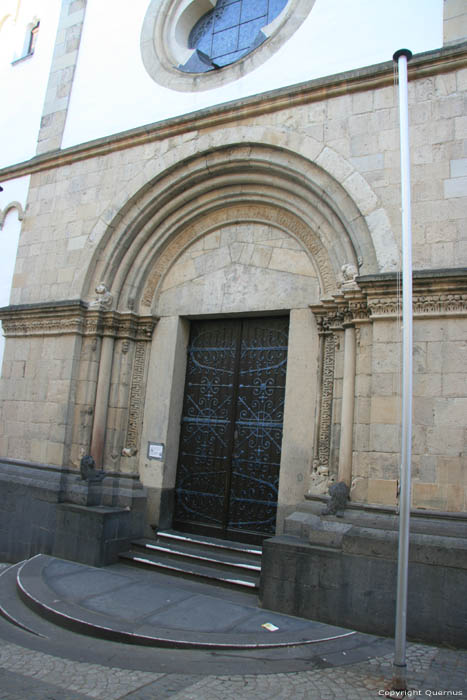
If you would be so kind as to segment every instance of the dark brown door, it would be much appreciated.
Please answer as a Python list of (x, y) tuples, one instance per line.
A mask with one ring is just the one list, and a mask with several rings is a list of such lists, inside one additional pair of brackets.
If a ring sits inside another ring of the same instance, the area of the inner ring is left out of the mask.
[(174, 528), (242, 539), (250, 535), (268, 536), (274, 533), (277, 502), (283, 419), (288, 337), (288, 317), (272, 317), (192, 322), (189, 346), (176, 487)]

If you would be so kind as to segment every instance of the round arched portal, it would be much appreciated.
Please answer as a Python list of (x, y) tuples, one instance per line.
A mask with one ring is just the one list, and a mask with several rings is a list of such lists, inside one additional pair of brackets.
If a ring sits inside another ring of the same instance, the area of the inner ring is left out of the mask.
[(117, 308), (147, 314), (154, 309), (148, 297), (157, 290), (158, 280), (184, 247), (211, 228), (242, 216), (249, 221), (270, 222), (296, 237), (314, 260), (320, 281), (322, 295), (327, 296), (337, 290), (342, 265), (349, 263), (364, 267), (366, 274), (379, 271), (373, 243), (364, 217), (343, 187), (319, 166), (287, 150), (259, 144), (242, 144), (218, 149), (200, 154), (177, 164), (149, 182), (131, 198), (117, 214), (98, 244), (84, 284), (83, 298), (93, 298), (95, 286), (103, 284), (112, 291)]
[[(109, 290), (117, 313), (140, 319), (158, 318), (151, 344), (141, 339), (135, 343), (133, 374), (126, 393), (120, 391), (121, 413), (128, 415), (128, 429), (107, 429), (107, 451), (122, 455), (121, 470), (137, 470), (149, 493), (151, 520), (160, 525), (171, 524), (174, 512), (177, 520), (192, 526), (191, 515), (203, 512), (201, 526), (209, 525), (218, 494), (210, 493), (223, 462), (231, 467), (221, 491), (226, 490), (223, 523), (214, 523), (228, 532), (242, 530), (273, 534), (277, 503), (281, 516), (304, 497), (313, 455), (314, 424), (317, 408), (320, 339), (310, 306), (339, 292), (342, 265), (376, 267), (376, 257), (364, 219), (344, 189), (319, 167), (288, 151), (252, 144), (206, 152), (169, 170), (133, 197), (100, 242), (87, 281), (87, 295), (99, 284)], [(239, 469), (243, 423), (251, 433), (242, 441), (253, 446), (242, 462), (251, 467), (255, 451), (257, 471), (249, 483)], [(251, 500), (258, 502), (273, 501), (273, 509), (254, 518), (241, 509)], [(118, 386), (120, 366), (115, 354), (109, 385)], [(235, 499), (243, 515), (229, 521), (229, 506)], [(195, 473), (186, 477), (186, 455), (192, 453)], [(275, 461), (276, 472), (267, 476), (267, 461)], [(242, 393), (245, 386), (251, 386), (249, 403)], [(230, 490), (235, 479), (242, 483), (235, 494)], [(223, 418), (225, 405), (231, 405), (230, 417)], [(276, 441), (275, 453), (264, 448)], [(248, 355), (250, 364), (243, 367), (243, 355)], [(228, 365), (217, 366), (222, 355)], [(188, 506), (184, 500), (189, 493), (193, 496)], [(270, 403), (275, 390), (280, 398)], [(203, 375), (195, 374), (203, 364)], [(196, 365), (194, 376), (187, 374)], [(196, 384), (198, 393), (189, 393)]]

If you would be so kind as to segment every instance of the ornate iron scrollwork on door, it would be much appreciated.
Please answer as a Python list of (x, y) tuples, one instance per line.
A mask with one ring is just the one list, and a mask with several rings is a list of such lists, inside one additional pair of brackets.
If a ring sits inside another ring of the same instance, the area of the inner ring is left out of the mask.
[(252, 319), (193, 322), (189, 350), (177, 477), (175, 519), (177, 526), (200, 525), (226, 531), (248, 531), (268, 534), (274, 532), (279, 474), (287, 356), (288, 318)]
[(233, 453), (229, 513), (229, 528), (244, 529), (268, 533), (274, 532), (275, 526), (280, 464), (287, 355), (288, 319), (272, 319), (259, 321), (250, 318), (243, 326)]

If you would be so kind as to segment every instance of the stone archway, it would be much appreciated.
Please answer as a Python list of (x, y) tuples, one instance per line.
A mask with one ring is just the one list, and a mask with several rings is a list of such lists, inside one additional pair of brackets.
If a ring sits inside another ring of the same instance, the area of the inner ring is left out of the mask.
[[(113, 389), (113, 406), (101, 411), (100, 426), (94, 418), (93, 437), (105, 442), (105, 451), (117, 469), (138, 473), (150, 491), (155, 510), (161, 513), (163, 500), (169, 503), (175, 475), (177, 433), (183, 389), (184, 357), (188, 334), (188, 316), (287, 312), (291, 319), (293, 361), (287, 383), (284, 460), (286, 479), (281, 480), (282, 506), (292, 505), (303, 496), (311, 460), (312, 444), (303, 449), (304, 436), (311, 430), (315, 410), (319, 345), (318, 332), (309, 306), (338, 293), (342, 265), (349, 264), (377, 270), (376, 255), (365, 220), (345, 190), (325, 171), (300, 156), (278, 148), (254, 144), (221, 149), (193, 157), (153, 180), (116, 218), (98, 246), (87, 279), (86, 297), (101, 283), (112, 298), (112, 310), (105, 311), (113, 320), (124, 318), (146, 329), (156, 317), (161, 317), (153, 339), (132, 334), (104, 338), (98, 382), (104, 397)], [(200, 272), (200, 247), (210, 255), (203, 255), (210, 275), (217, 275), (216, 289), (221, 293), (222, 301), (209, 291), (207, 274)], [(146, 447), (152, 441), (164, 446), (164, 459), (157, 463), (149, 459)], [(208, 290), (208, 305), (195, 300), (195, 286)], [(251, 280), (267, 280), (262, 298)], [(296, 417), (299, 403), (307, 407), (297, 424)], [(242, 256), (250, 244), (248, 265)], [(241, 298), (230, 290), (244, 288)], [(179, 303), (184, 294), (190, 304)], [(313, 361), (307, 364), (307, 352)], [(237, 272), (236, 285), (231, 282)]]
[[(279, 511), (283, 504), (284, 496), (294, 502), (302, 498), (312, 456), (312, 433), (309, 429), (313, 423), (316, 397), (316, 360), (319, 342), (316, 327), (308, 304), (314, 300), (318, 301), (321, 293), (321, 281), (316, 262), (297, 236), (266, 220), (240, 219), (246, 208), (233, 208), (220, 224), (217, 216), (204, 220), (205, 234), (196, 236), (169, 264), (164, 275), (159, 275), (153, 305), (159, 319), (154, 335), (148, 369), (147, 389), (140, 444), (145, 445), (151, 441), (164, 446), (164, 456), (160, 462), (151, 462), (144, 454), (139, 462), (140, 474), (150, 494), (150, 508), (161, 513), (161, 504), (165, 502), (168, 513), (166, 522), (170, 522), (170, 510), (176, 476), (181, 407), (183, 399), (187, 343), (192, 319), (201, 317), (208, 323), (214, 319), (227, 317), (227, 324), (249, 321), (252, 315), (261, 319), (261, 328), (268, 327), (267, 315), (288, 317), (290, 344), (287, 368), (282, 450), (280, 461)], [(147, 300), (152, 300), (154, 283)]]
[(215, 216), (218, 224), (229, 221), (233, 207), (249, 207), (245, 215), (248, 220), (271, 221), (302, 240), (314, 258), (319, 257), (319, 274), (328, 278), (322, 281), (323, 295), (336, 291), (342, 265), (348, 262), (360, 266), (368, 273), (379, 271), (372, 239), (365, 218), (342, 185), (322, 168), (297, 154), (283, 149), (260, 144), (241, 144), (199, 154), (177, 164), (144, 186), (109, 222), (106, 233), (98, 244), (85, 280), (83, 298), (92, 298), (95, 287), (102, 282), (112, 291), (117, 309), (145, 314), (149, 312), (148, 299), (151, 287), (156, 292), (158, 278), (187, 244), (206, 231), (201, 220)]

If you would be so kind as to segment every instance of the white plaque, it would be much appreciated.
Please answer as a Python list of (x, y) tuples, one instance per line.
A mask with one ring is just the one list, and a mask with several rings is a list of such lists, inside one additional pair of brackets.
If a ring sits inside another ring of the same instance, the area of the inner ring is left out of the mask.
[(158, 443), (148, 442), (148, 458), (151, 459), (162, 460), (164, 452), (164, 444)]

